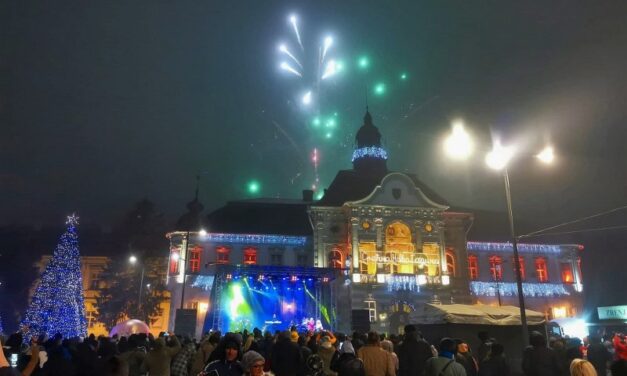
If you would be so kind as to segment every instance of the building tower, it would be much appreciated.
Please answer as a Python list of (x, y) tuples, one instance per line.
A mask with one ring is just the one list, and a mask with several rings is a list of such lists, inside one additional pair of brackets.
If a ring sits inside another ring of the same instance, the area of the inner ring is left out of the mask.
[(356, 148), (353, 153), (352, 160), (354, 170), (361, 175), (372, 175), (384, 177), (388, 172), (386, 163), (387, 157), (387, 152), (381, 146), (381, 135), (377, 127), (373, 124), (371, 115), (367, 108), (364, 118), (364, 123), (358, 131), (355, 140), (356, 144)]

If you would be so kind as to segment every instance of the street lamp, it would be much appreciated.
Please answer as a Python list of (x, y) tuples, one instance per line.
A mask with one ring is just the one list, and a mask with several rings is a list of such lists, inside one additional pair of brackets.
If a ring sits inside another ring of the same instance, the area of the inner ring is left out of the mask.
[[(138, 302), (139, 306), (139, 310), (141, 311), (142, 301), (143, 283), (145, 271), (145, 267), (142, 262), (139, 290)], [(137, 264), (138, 260), (137, 256), (131, 255), (129, 258), (129, 263), (133, 266)]]
[[(499, 140), (495, 140), (493, 144), (493, 149), (485, 155), (485, 164), (491, 169), (503, 172), (504, 184), (513, 253), (517, 288), (521, 320), (522, 339), (525, 348), (528, 344), (529, 337), (522, 283), (522, 278), (517, 239), (515, 231), (512, 205), (510, 183), (507, 166), (515, 154), (515, 148), (512, 146), (502, 146)], [(461, 126), (453, 125), (453, 132), (445, 141), (445, 150), (448, 155), (456, 159), (465, 159), (470, 156), (471, 152), (463, 153), (463, 158), (460, 158), (460, 153), (450, 149), (450, 145), (455, 144), (461, 150), (472, 150), (470, 137)], [(554, 154), (552, 146), (547, 146), (536, 156), (540, 161), (546, 164), (552, 163), (554, 159)]]

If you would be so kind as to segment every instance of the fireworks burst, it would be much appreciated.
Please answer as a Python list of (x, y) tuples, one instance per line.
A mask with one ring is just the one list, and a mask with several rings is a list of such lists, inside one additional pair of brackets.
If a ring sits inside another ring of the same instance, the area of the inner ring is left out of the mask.
[(298, 100), (306, 108), (311, 109), (314, 104), (315, 106), (314, 112), (319, 112), (320, 106), (320, 89), (322, 82), (336, 76), (343, 68), (343, 64), (332, 56), (334, 53), (334, 40), (332, 36), (328, 35), (324, 37), (316, 47), (316, 51), (311, 52), (306, 49), (302, 39), (299, 27), (299, 20), (297, 15), (289, 15), (288, 20), (293, 32), (295, 41), (300, 48), (299, 52), (289, 47), (288, 43), (279, 43), (278, 50), (281, 59), (279, 63), (279, 68), (290, 76), (300, 79), (302, 84)]

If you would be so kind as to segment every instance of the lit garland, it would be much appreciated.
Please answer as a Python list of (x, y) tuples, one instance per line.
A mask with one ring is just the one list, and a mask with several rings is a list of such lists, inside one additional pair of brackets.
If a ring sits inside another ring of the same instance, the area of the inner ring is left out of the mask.
[[(502, 243), (480, 242), (467, 242), (467, 250), (470, 251), (504, 252), (513, 252), (512, 242)], [(536, 244), (518, 244), (518, 251), (522, 253), (555, 254), (561, 253), (561, 247), (558, 245)]]
[(360, 158), (367, 157), (382, 159), (387, 160), (388, 158), (387, 153), (384, 149), (380, 147), (376, 147), (372, 146), (373, 147), (365, 147), (354, 150), (352, 158), (352, 162)]
[(386, 278), (387, 288), (389, 292), (397, 291), (402, 290), (406, 290), (416, 292), (420, 292), (420, 287), (417, 280), (417, 276), (389, 275)]
[(211, 242), (222, 243), (256, 244), (288, 245), (293, 246), (305, 246), (308, 237), (300, 236), (268, 235), (243, 234), (208, 233), (206, 236), (199, 236), (199, 239), (203, 239)]
[[(470, 281), (470, 288), (473, 294), (477, 296), (497, 296), (497, 286), (501, 296), (517, 296), (518, 292), (516, 283), (502, 282), (490, 282)], [(570, 295), (563, 284), (535, 283), (522, 283), (524, 297), (550, 297)]]
[(78, 236), (76, 230), (79, 218), (72, 214), (67, 221), (67, 230), (61, 237), (52, 257), (40, 277), (40, 281), (36, 289), (22, 324), (25, 331), (25, 340), (29, 341), (30, 337), (45, 333), (51, 338), (58, 332), (65, 338), (86, 337), (87, 329), (85, 314), (80, 259), (78, 245)]

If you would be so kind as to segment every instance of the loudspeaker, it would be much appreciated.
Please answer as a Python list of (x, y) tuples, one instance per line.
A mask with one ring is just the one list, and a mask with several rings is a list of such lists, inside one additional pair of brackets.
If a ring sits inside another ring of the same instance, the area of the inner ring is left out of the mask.
[(352, 322), (352, 328), (354, 331), (358, 331), (362, 333), (368, 333), (370, 330), (370, 325), (369, 310), (365, 309), (358, 309), (356, 310), (352, 310), (351, 318)]

